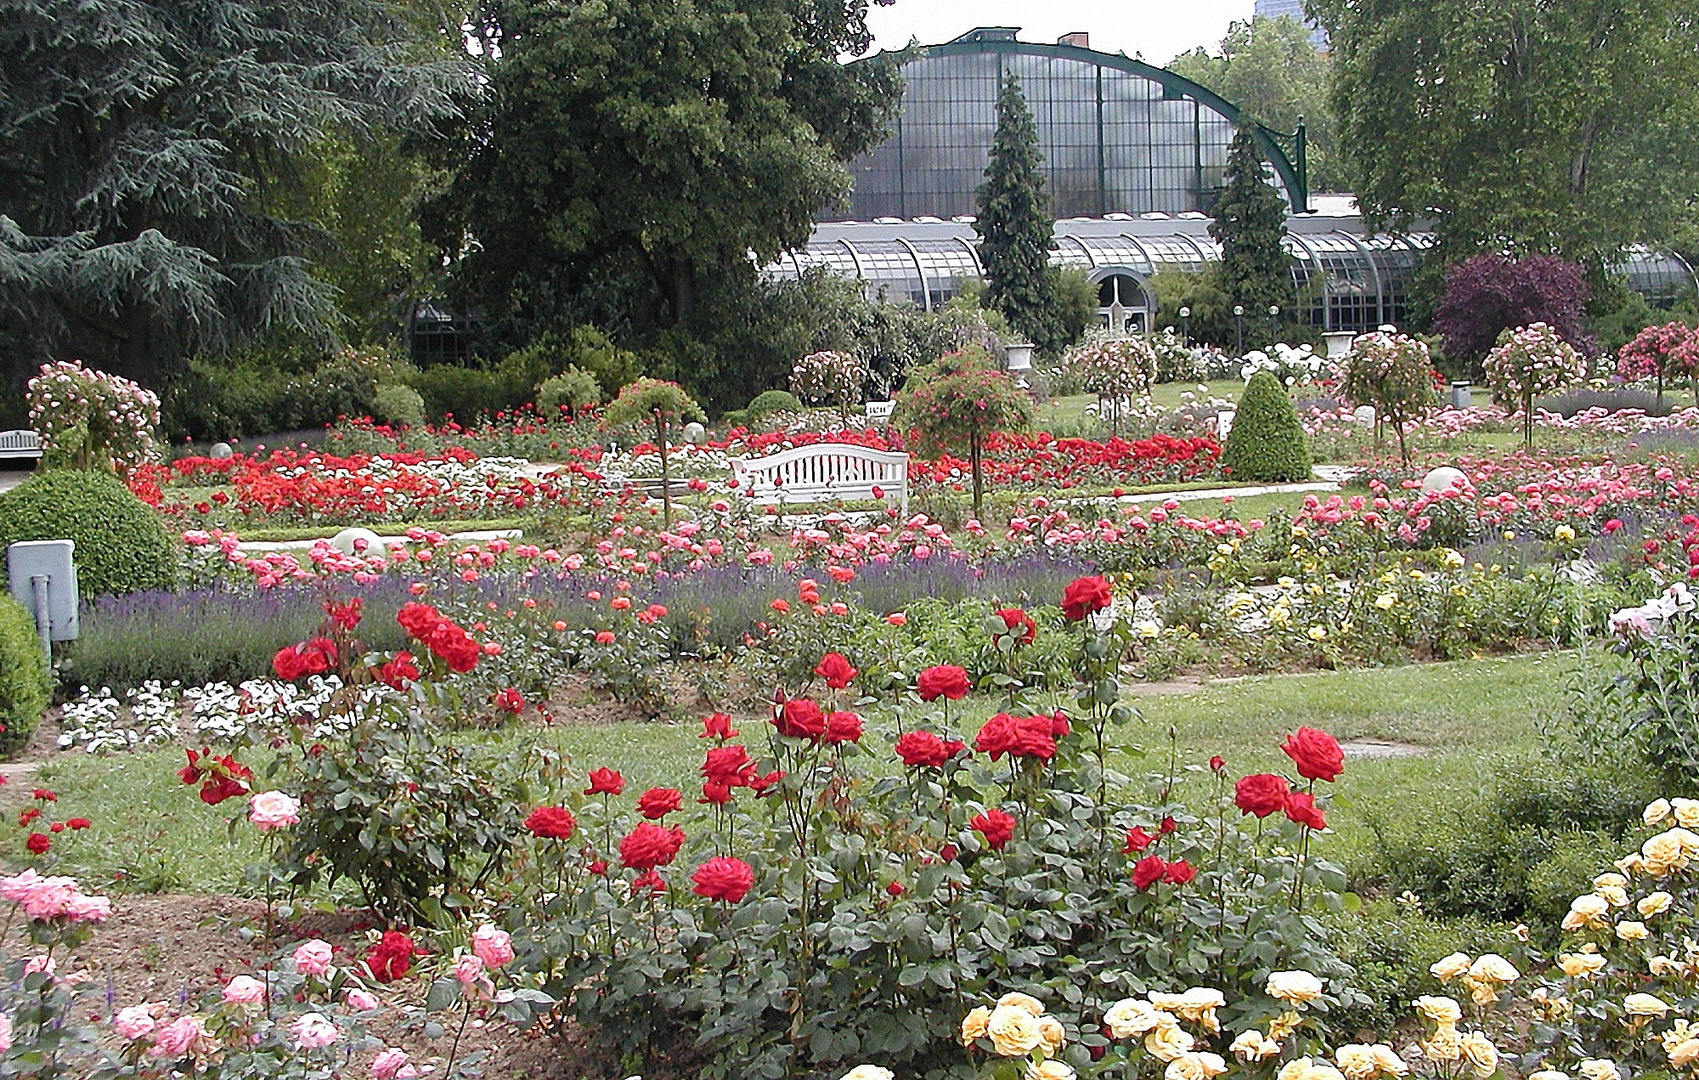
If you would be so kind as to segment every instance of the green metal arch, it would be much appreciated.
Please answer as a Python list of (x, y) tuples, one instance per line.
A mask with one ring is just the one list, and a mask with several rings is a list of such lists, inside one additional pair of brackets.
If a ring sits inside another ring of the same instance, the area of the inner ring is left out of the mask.
[[(1257, 144), (1285, 185), (1293, 214), (1307, 213), (1308, 195), (1306, 137), (1302, 119), (1292, 135), (1275, 131), (1256, 121), (1246, 121), (1240, 108), (1202, 85), (1173, 72), (1118, 54), (1109, 54), (1078, 46), (1041, 44), (1008, 39), (980, 37), (975, 31), (947, 43), (925, 47), (899, 56), (900, 65), (925, 57), (993, 53), (1016, 54), (1066, 59), (1120, 71), (1159, 83), (1167, 95), (1192, 98), (1239, 126), (1249, 126)], [(1289, 142), (1294, 150), (1290, 157), (1285, 148)]]

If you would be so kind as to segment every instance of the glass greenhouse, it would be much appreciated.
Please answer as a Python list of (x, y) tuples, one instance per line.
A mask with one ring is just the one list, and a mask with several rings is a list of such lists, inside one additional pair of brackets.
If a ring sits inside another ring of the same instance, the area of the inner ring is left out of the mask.
[[(1134, 59), (1090, 50), (1085, 34), (1068, 35), (1055, 45), (1020, 42), (1015, 28), (980, 28), (944, 45), (918, 50), (901, 65), (906, 89), (890, 138), (850, 164), (855, 186), (846, 209), (849, 219), (936, 217), (942, 219), (973, 213), (995, 127), (999, 82), (1007, 71), (1018, 76), (1037, 125), (1053, 208), (1059, 216), (1204, 211), (1221, 188), (1228, 146), (1241, 119), (1237, 107), (1197, 83)], [(1253, 124), (1263, 154), (1273, 166), (1275, 184), (1296, 210), (1306, 206), (1303, 131), (1287, 136)]]

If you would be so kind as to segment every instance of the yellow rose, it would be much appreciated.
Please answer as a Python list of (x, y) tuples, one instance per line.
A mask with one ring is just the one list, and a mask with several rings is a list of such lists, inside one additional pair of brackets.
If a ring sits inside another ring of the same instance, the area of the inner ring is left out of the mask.
[[(1465, 953), (1456, 952), (1436, 962), (1430, 966), (1430, 973), (1442, 981), (1447, 981), (1460, 977), (1469, 971), (1471, 960)], [(1350, 1070), (1345, 1070), (1348, 1075)]]
[(1617, 937), (1622, 940), (1631, 942), (1644, 940), (1650, 935), (1643, 922), (1626, 920), (1617, 924), (1615, 931)]
[(1525, 1080), (1572, 1080), (1567, 1074), (1560, 1070), (1552, 1069), (1543, 1069), (1529, 1074)]
[(1183, 995), (1169, 992), (1151, 991), (1147, 995), (1149, 1001), (1155, 1009), (1178, 1014), (1178, 1007), (1183, 999)]
[(1699, 1037), (1686, 1039), (1668, 1052), (1670, 1063), (1673, 1068), (1684, 1069), (1693, 1067), (1699, 1063)]
[(1061, 1023), (1052, 1016), (1041, 1016), (1037, 1018), (1040, 1036), (1042, 1043), (1041, 1049), (1045, 1057), (1054, 1057), (1065, 1042), (1065, 1031)]
[(1453, 1026), (1461, 1019), (1462, 1011), (1460, 1006), (1453, 998), (1441, 996), (1421, 996), (1414, 1003), (1417, 1012), (1441, 1027)]
[(1329, 1064), (1318, 1062), (1312, 1064), (1302, 1072), (1301, 1080), (1345, 1080), (1340, 1071)]
[(1586, 1080), (1622, 1080), (1620, 1071), (1611, 1059), (1586, 1059), (1580, 1063), (1579, 1070)]
[(1170, 1010), (1182, 1018), (1198, 1024), (1205, 1030), (1211, 1033), (1219, 1032), (1220, 1026), (1216, 1016), (1216, 1010), (1225, 1006), (1225, 997), (1220, 991), (1202, 987), (1193, 987), (1185, 991)]
[(1227, 1068), (1225, 1061), (1217, 1054), (1206, 1052), (1191, 1052), (1180, 1055), (1168, 1064), (1164, 1072), (1164, 1080), (1211, 1080), (1225, 1072)]
[(1628, 906), (1629, 900), (1626, 889), (1615, 886), (1605, 886), (1596, 888), (1596, 894), (1606, 900), (1611, 907), (1619, 908)]
[(1313, 1066), (1313, 1060), (1308, 1057), (1302, 1057), (1289, 1062), (1281, 1068), (1277, 1074), (1276, 1080), (1299, 1080), (1307, 1070)]
[(1699, 835), (1684, 827), (1678, 827), (1670, 830), (1669, 834), (1675, 838), (1680, 845), (1684, 857), (1691, 858), (1699, 853)]
[(1029, 1063), (1025, 1074), (1026, 1080), (1075, 1080), (1076, 1073), (1073, 1067), (1064, 1062), (1053, 1059), (1047, 1059), (1040, 1062)]
[(1699, 826), (1699, 801), (1685, 798), (1677, 798), (1671, 800), (1670, 804), (1676, 821), (1680, 826), (1691, 829)]
[(988, 1008), (981, 1006), (973, 1009), (963, 1018), (961, 1026), (961, 1041), (964, 1046), (969, 1046), (978, 1039), (986, 1035), (988, 1021), (991, 1014)]
[(843, 1076), (842, 1080), (894, 1080), (894, 1075), (891, 1070), (873, 1065), (864, 1064), (855, 1067)]
[(1624, 998), (1623, 1007), (1625, 1014), (1631, 1016), (1662, 1018), (1669, 1013), (1671, 1006), (1652, 994), (1644, 993), (1633, 993)]
[(1470, 976), (1465, 980), (1465, 984), (1470, 990), (1471, 1001), (1477, 1005), (1489, 1005), (1497, 1002), (1499, 995), (1499, 984), (1488, 980), (1480, 979)]
[(1380, 1073), (1383, 1077), (1402, 1078), (1409, 1073), (1409, 1065), (1387, 1044), (1374, 1044), (1369, 1047), (1374, 1056)]
[(1595, 894), (1585, 894), (1574, 899), (1561, 924), (1565, 931), (1577, 931), (1589, 928), (1598, 929), (1604, 927), (1609, 907), (1608, 901), (1602, 896)]
[(1002, 996), (997, 1003), (997, 1007), (1018, 1008), (1026, 1011), (1034, 1017), (1044, 1015), (1044, 1006), (1035, 998), (1027, 994), (1016, 992), (1012, 992)]
[(1123, 1038), (1142, 1036), (1159, 1024), (1162, 1014), (1147, 1001), (1140, 999), (1128, 998), (1115, 1003), (1104, 1014), (1105, 1025), (1109, 1027), (1113, 1038)]
[(1191, 1050), (1194, 1044), (1193, 1037), (1179, 1027), (1170, 1015), (1169, 1022), (1152, 1029), (1145, 1037), (1144, 1046), (1149, 1054), (1164, 1061), (1172, 1061)]
[(1461, 1044), (1462, 1053), (1469, 1063), (1476, 1076), (1485, 1080), (1495, 1074), (1498, 1068), (1499, 1054), (1490, 1040), (1483, 1033), (1476, 1031), (1462, 1037)]
[(1365, 1044), (1344, 1044), (1335, 1049), (1335, 1062), (1347, 1080), (1371, 1080), (1379, 1074), (1379, 1068), (1371, 1048)]
[(1621, 873), (1606, 872), (1596, 876), (1593, 880), (1594, 889), (1613, 888), (1624, 888), (1628, 883), (1626, 879)]
[(1324, 988), (1321, 980), (1311, 973), (1303, 971), (1272, 972), (1267, 979), (1266, 991), (1269, 996), (1292, 1005), (1301, 1006), (1320, 997)]
[(1648, 804), (1643, 811), (1643, 823), (1648, 827), (1656, 826), (1662, 823), (1670, 816), (1672, 805), (1667, 799), (1659, 798)]
[(1648, 959), (1648, 970), (1654, 977), (1663, 977), (1679, 974), (1685, 966), (1681, 961), (1672, 956), (1655, 955)]
[(1659, 1038), (1661, 1044), (1666, 1053), (1670, 1053), (1683, 1042), (1693, 1038), (1699, 1037), (1699, 1030), (1694, 1030), (1687, 1020), (1678, 1018), (1673, 1023)]
[(1557, 526), (1554, 530), (1554, 539), (1559, 542), (1564, 543), (1570, 542), (1574, 540), (1576, 535), (1573, 528), (1565, 524)]
[(1428, 1040), (1421, 1040), (1418, 1044), (1424, 1056), (1431, 1061), (1448, 1063), (1457, 1061), (1462, 1055), (1462, 1040), (1455, 1028), (1448, 1025), (1440, 1027)]
[(1237, 1036), (1229, 1047), (1229, 1051), (1243, 1061), (1254, 1062), (1278, 1055), (1281, 1051), (1281, 1044), (1265, 1037), (1259, 1030), (1251, 1029)]
[(1605, 966), (1606, 961), (1605, 957), (1595, 954), (1580, 953), (1582, 954), (1562, 954), (1559, 958), (1559, 965), (1566, 975), (1573, 977), (1588, 977), (1597, 972)]
[(987, 1023), (987, 1033), (997, 1054), (1007, 1057), (1026, 1056), (1036, 1049), (1041, 1040), (1036, 1016), (1024, 1008), (1000, 1005), (992, 1011)]
[(1494, 952), (1481, 955), (1468, 969), (1469, 976), (1477, 980), (1502, 983), (1515, 982), (1519, 977), (1519, 971), (1507, 960)]
[(1672, 829), (1649, 837), (1643, 844), (1640, 852), (1646, 871), (1656, 876), (1664, 876), (1674, 869), (1685, 867), (1686, 859), (1683, 854), (1681, 840)]
[(1303, 1023), (1297, 1012), (1287, 1011), (1269, 1022), (1269, 1038), (1279, 1041), (1287, 1038)]
[(1673, 898), (1670, 893), (1663, 891), (1656, 891), (1640, 899), (1636, 905), (1636, 910), (1644, 920), (1663, 913), (1669, 910), (1673, 902)]

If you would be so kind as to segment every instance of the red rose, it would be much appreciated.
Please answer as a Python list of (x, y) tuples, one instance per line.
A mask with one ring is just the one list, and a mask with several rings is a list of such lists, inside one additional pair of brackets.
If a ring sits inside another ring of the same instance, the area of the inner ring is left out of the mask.
[(1113, 597), (1108, 582), (1101, 576), (1078, 577), (1066, 587), (1062, 604), (1063, 613), (1068, 620), (1076, 622), (1082, 621), (1089, 615), (1108, 608)]
[(396, 620), (411, 637), (422, 642), (428, 641), (433, 630), (444, 618), (433, 606), (417, 602), (409, 602), (401, 607), (396, 616)]
[(1156, 837), (1148, 833), (1140, 826), (1136, 826), (1127, 833), (1123, 854), (1130, 854), (1142, 852), (1155, 842)]
[(591, 786), (583, 793), (589, 795), (598, 793), (616, 796), (622, 793), (624, 788), (624, 781), (622, 775), (612, 768), (604, 767), (592, 771), (587, 775)]
[(906, 890), (904, 886), (897, 880), (893, 880), (887, 884), (885, 890), (889, 896), (896, 897), (903, 895)]
[(72, 817), (65, 824), (73, 830), (82, 830), (90, 828), (92, 824), (90, 820), (82, 817)]
[(392, 930), (384, 933), (379, 941), (369, 952), (365, 961), (375, 980), (385, 984), (404, 977), (410, 968), (412, 958), (418, 951), (412, 939), (404, 931)]
[(895, 751), (906, 767), (918, 767), (939, 768), (950, 758), (944, 740), (932, 732), (918, 730), (906, 732), (896, 740)]
[(758, 797), (763, 795), (772, 787), (782, 780), (785, 774), (783, 770), (776, 769), (766, 774), (750, 777), (748, 785), (752, 792)]
[(709, 782), (728, 787), (743, 786), (748, 783), (749, 777), (756, 767), (756, 763), (749, 756), (747, 749), (742, 744), (729, 744), (708, 750), (700, 770), (702, 776)]
[(814, 670), (814, 674), (826, 680), (828, 687), (835, 689), (845, 689), (858, 673), (858, 669), (851, 666), (847, 659), (837, 652), (828, 652)]
[(826, 719), (826, 727), (823, 740), (829, 744), (839, 744), (847, 742), (858, 742), (863, 733), (863, 722), (856, 713), (848, 711), (838, 711), (829, 714)]
[(246, 793), (246, 786), (235, 778), (228, 776), (215, 776), (205, 781), (200, 789), (199, 796), (202, 802), (210, 806), (217, 805), (229, 798), (241, 796)]
[(274, 654), (272, 665), (276, 678), (290, 683), (306, 674), (306, 665), (301, 656), (299, 644), (284, 646)]
[(1290, 793), (1287, 778), (1274, 774), (1254, 774), (1242, 778), (1235, 784), (1234, 803), (1243, 813), (1265, 818), (1274, 813), (1285, 810)]
[(199, 762), (203, 753), (210, 753), (210, 751), (204, 751), (198, 752), (192, 748), (186, 750), (188, 764), (178, 772), (179, 779), (186, 785), (192, 785), (200, 782), (202, 771), (199, 766)]
[(1013, 752), (1020, 741), (1021, 735), (1014, 718), (1006, 713), (997, 713), (987, 720), (976, 735), (973, 744), (975, 751), (987, 754), (995, 761), (1005, 753)]
[(1152, 854), (1138, 861), (1133, 868), (1132, 879), (1135, 886), (1139, 891), (1144, 891), (1162, 879), (1167, 870), (1167, 863), (1158, 855)]
[(453, 672), (462, 673), (472, 671), (483, 653), (476, 641), (462, 628), (450, 621), (442, 620), (432, 631), (426, 643), (431, 652), (445, 662)]
[(48, 802), (57, 802), (58, 797), (56, 793), (50, 790), (37, 788), (32, 791), (31, 798), (39, 801)]
[(1344, 765), (1343, 751), (1336, 739), (1328, 733), (1309, 727), (1300, 727), (1297, 732), (1289, 736), (1281, 748), (1294, 762), (1300, 775), (1311, 780), (1333, 781), (1342, 773)]
[(42, 812), (39, 808), (33, 807), (28, 807), (20, 812), (18, 822), (20, 827), (26, 826), (41, 816)]
[(376, 679), (397, 691), (404, 690), (410, 681), (417, 681), (421, 675), (410, 652), (406, 650), (396, 652), (394, 658), (376, 669)]
[(657, 893), (666, 891), (667, 887), (663, 878), (653, 868), (633, 879), (631, 886), (634, 893), (646, 889)]
[(1224, 774), (1226, 766), (1226, 761), (1221, 755), (1214, 755), (1209, 760), (1209, 768), (1214, 772), (1218, 774)]
[(1196, 877), (1197, 869), (1190, 864), (1185, 859), (1166, 864), (1163, 876), (1163, 881), (1181, 886), (1189, 883)]
[(496, 693), (494, 697), (494, 703), (499, 710), (516, 715), (523, 711), (525, 704), (522, 694), (516, 688), (506, 688)]
[(731, 727), (731, 719), (727, 713), (715, 713), (703, 719), (703, 731), (699, 738), (715, 738), (723, 741), (737, 736), (739, 732)]
[(1036, 624), (1024, 610), (1017, 608), (998, 609), (994, 614), (1000, 618), (1008, 629), (1007, 633), (1014, 636), (1017, 643), (1024, 645), (1030, 644), (1034, 641), (1036, 633)]
[(563, 807), (543, 806), (535, 809), (524, 819), (524, 827), (536, 837), (564, 840), (570, 838), (575, 830), (576, 822), (570, 811)]
[(1015, 756), (1030, 757), (1048, 761), (1054, 757), (1056, 750), (1053, 717), (1037, 715), (1015, 720), (1017, 735), (1015, 746), (1010, 750)]
[(682, 805), (682, 793), (676, 789), (655, 787), (647, 790), (638, 799), (638, 810), (643, 817), (652, 820), (657, 820), (672, 812), (679, 810)]
[(628, 868), (642, 870), (652, 870), (659, 866), (669, 865), (676, 856), (686, 836), (680, 828), (659, 826), (645, 821), (637, 824), (619, 843), (619, 853), (623, 865)]
[(953, 758), (966, 752), (967, 748), (966, 743), (958, 739), (944, 739), (944, 747), (947, 758)]
[(714, 857), (705, 862), (691, 875), (695, 886), (693, 890), (697, 895), (731, 904), (740, 902), (754, 885), (754, 874), (752, 868), (740, 859), (728, 857)]
[(1058, 712), (1051, 717), (1051, 734), (1053, 739), (1059, 739), (1071, 735), (1071, 724), (1064, 713)]
[(702, 786), (702, 796), (698, 802), (709, 805), (723, 805), (732, 801), (732, 789), (730, 785), (710, 780), (705, 780)]
[(1159, 833), (1162, 835), (1167, 835), (1176, 831), (1177, 825), (1175, 819), (1171, 816), (1165, 816), (1159, 824)]
[(53, 822), (50, 826), (50, 832), (54, 834), (62, 833), (66, 827), (65, 823), (61, 822)]
[(38, 855), (44, 854), (50, 849), (52, 841), (49, 835), (38, 832), (32, 832), (26, 840), (26, 848), (30, 853)]
[(1324, 830), (1327, 826), (1325, 817), (1321, 809), (1316, 804), (1312, 794), (1305, 792), (1299, 793), (1295, 792), (1289, 796), (1285, 809), (1286, 816), (1291, 820), (1315, 830)]
[(970, 820), (970, 826), (984, 836), (987, 846), (992, 850), (1000, 850), (1013, 836), (1016, 822), (1012, 816), (998, 808), (992, 808)]
[(965, 669), (955, 665), (938, 665), (920, 671), (917, 680), (918, 692), (923, 701), (932, 702), (941, 696), (953, 701), (962, 699), (970, 692), (972, 683)]
[(814, 700), (803, 698), (793, 698), (786, 701), (773, 719), (773, 725), (780, 735), (795, 738), (818, 739), (826, 731), (826, 718)]
[(597, 876), (605, 876), (609, 867), (605, 860), (598, 859), (591, 862), (586, 866), (586, 870), (591, 874)]

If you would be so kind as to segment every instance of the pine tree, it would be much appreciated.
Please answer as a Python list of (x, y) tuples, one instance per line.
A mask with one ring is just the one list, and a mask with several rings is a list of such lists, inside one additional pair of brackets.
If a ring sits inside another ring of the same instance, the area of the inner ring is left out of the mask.
[(1209, 234), (1222, 245), (1222, 260), (1218, 272), (1220, 285), (1232, 305), (1243, 305), (1249, 326), (1262, 327), (1270, 305), (1279, 305), (1283, 319), (1289, 317), (1296, 298), (1287, 259), (1281, 246), (1285, 230), (1285, 202), (1265, 178), (1263, 159), (1248, 128), (1241, 128), (1229, 148), (1224, 188), (1215, 206)]
[(1044, 352), (1054, 352), (1066, 343), (1060, 321), (1055, 274), (1049, 264), (1049, 246), (1054, 224), (1044, 189), (1043, 156), (1039, 150), (1036, 126), (1017, 77), (1011, 73), (1003, 81), (998, 102), (998, 121), (983, 183), (977, 189), (978, 219), (974, 225), (981, 238), (980, 254), (985, 270), (987, 303), (1003, 312), (1012, 326)]

